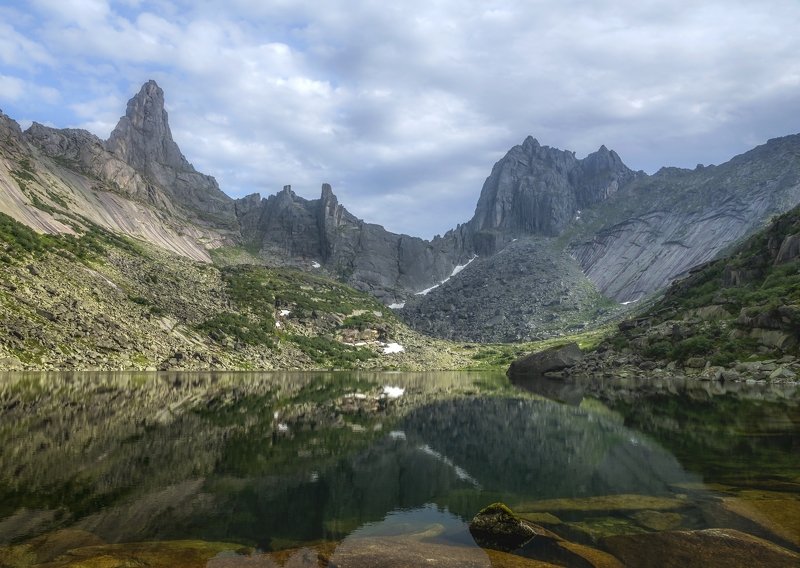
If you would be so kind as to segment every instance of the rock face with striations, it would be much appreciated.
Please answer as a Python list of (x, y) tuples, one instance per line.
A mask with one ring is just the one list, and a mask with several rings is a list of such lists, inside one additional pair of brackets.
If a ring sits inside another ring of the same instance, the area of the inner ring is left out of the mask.
[(621, 302), (637, 300), (662, 288), (691, 268), (714, 258), (729, 246), (760, 228), (770, 217), (788, 210), (800, 201), (800, 134), (772, 140), (719, 166), (699, 167), (694, 170), (664, 168), (652, 176), (641, 177), (626, 187), (615, 198), (602, 203), (584, 215), (584, 223), (576, 224), (571, 249), (587, 275), (604, 294)]

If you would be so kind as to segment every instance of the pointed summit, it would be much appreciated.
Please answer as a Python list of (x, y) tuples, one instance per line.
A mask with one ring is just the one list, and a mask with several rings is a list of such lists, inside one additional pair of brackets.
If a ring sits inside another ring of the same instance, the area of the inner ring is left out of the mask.
[(164, 91), (151, 79), (143, 85), (138, 94), (129, 100), (125, 116), (121, 118), (106, 144), (107, 149), (138, 170), (150, 172), (153, 162), (182, 171), (194, 171), (173, 140), (168, 122), (168, 116), (164, 106)]
[(523, 147), (527, 152), (531, 149), (535, 149), (541, 147), (537, 139), (529, 135), (526, 138), (523, 143)]
[(214, 178), (197, 172), (183, 155), (172, 137), (164, 104), (164, 92), (152, 79), (143, 85), (138, 93), (128, 101), (126, 115), (121, 118), (105, 144), (107, 150), (145, 176), (148, 180), (164, 189), (180, 206), (200, 214), (201, 219), (228, 226), (236, 226), (233, 200), (220, 190)]

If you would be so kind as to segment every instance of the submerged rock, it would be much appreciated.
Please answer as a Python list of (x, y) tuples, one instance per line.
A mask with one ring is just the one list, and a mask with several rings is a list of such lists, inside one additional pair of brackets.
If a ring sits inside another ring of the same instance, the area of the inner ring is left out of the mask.
[(481, 547), (507, 551), (515, 550), (526, 543), (538, 534), (544, 534), (549, 532), (540, 527), (538, 532), (533, 524), (518, 517), (505, 505), (501, 503), (494, 503), (481, 510), (472, 520), (469, 525), (470, 532), (475, 540)]
[(800, 555), (770, 542), (732, 529), (708, 529), (697, 531), (678, 531), (633, 535), (620, 535), (603, 539), (601, 544), (630, 568), (658, 566), (665, 568), (713, 568), (788, 567), (800, 566)]
[(680, 509), (687, 506), (687, 502), (682, 499), (671, 497), (661, 497), (645, 495), (621, 494), (581, 498), (548, 499), (525, 504), (515, 507), (522, 511), (528, 512), (579, 511), (604, 512), (646, 510), (659, 511)]

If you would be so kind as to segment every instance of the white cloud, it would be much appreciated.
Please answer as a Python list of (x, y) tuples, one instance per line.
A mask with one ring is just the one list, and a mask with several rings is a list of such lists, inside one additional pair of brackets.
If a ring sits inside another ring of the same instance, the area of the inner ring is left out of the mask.
[(797, 89), (800, 84), (800, 5), (794, 0), (711, 0), (701, 3), (678, 0), (532, 2), (528, 0), (407, 1), (400, 3), (231, 0), (227, 3), (155, 0), (132, 0), (111, 3), (98, 0), (37, 0), (4, 8), (20, 15), (0, 24), (0, 61), (21, 71), (0, 78), (0, 104), (36, 117), (22, 95), (37, 87), (42, 120), (86, 127), (105, 137), (143, 81), (154, 77), (165, 90), (175, 140), (198, 169), (215, 175), (228, 193), (272, 192), (289, 182), (304, 197), (317, 197), (322, 181), (330, 182), (343, 203), (357, 215), (399, 231), (430, 236), (469, 218), (490, 166), (510, 147), (531, 133), (544, 144), (570, 149), (582, 156), (604, 144), (617, 150), (629, 166), (653, 171), (660, 166), (719, 162), (767, 138), (800, 130)]

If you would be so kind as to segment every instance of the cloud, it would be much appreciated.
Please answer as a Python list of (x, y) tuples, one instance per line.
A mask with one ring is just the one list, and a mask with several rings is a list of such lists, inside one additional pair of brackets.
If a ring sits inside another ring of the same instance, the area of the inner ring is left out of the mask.
[[(631, 168), (653, 171), (661, 166), (718, 163), (771, 137), (800, 130), (797, 95), (800, 84), (800, 4), (793, 0), (628, 1), (410, 0), (400, 3), (292, 0), (231, 0), (225, 3), (166, 0), (34, 0), (6, 3), (0, 28), (0, 59), (5, 67), (0, 83), (0, 101), (6, 111), (66, 126), (83, 126), (105, 137), (143, 81), (153, 78), (164, 88), (175, 139), (198, 169), (216, 176), (228, 194), (269, 193), (290, 182), (301, 195), (314, 199), (323, 181), (332, 183), (342, 202), (358, 216), (397, 230), (430, 237), (468, 219), (493, 162), (530, 133), (546, 144), (587, 154), (603, 144), (616, 149)], [(39, 89), (34, 102), (26, 103), (24, 94)]]

